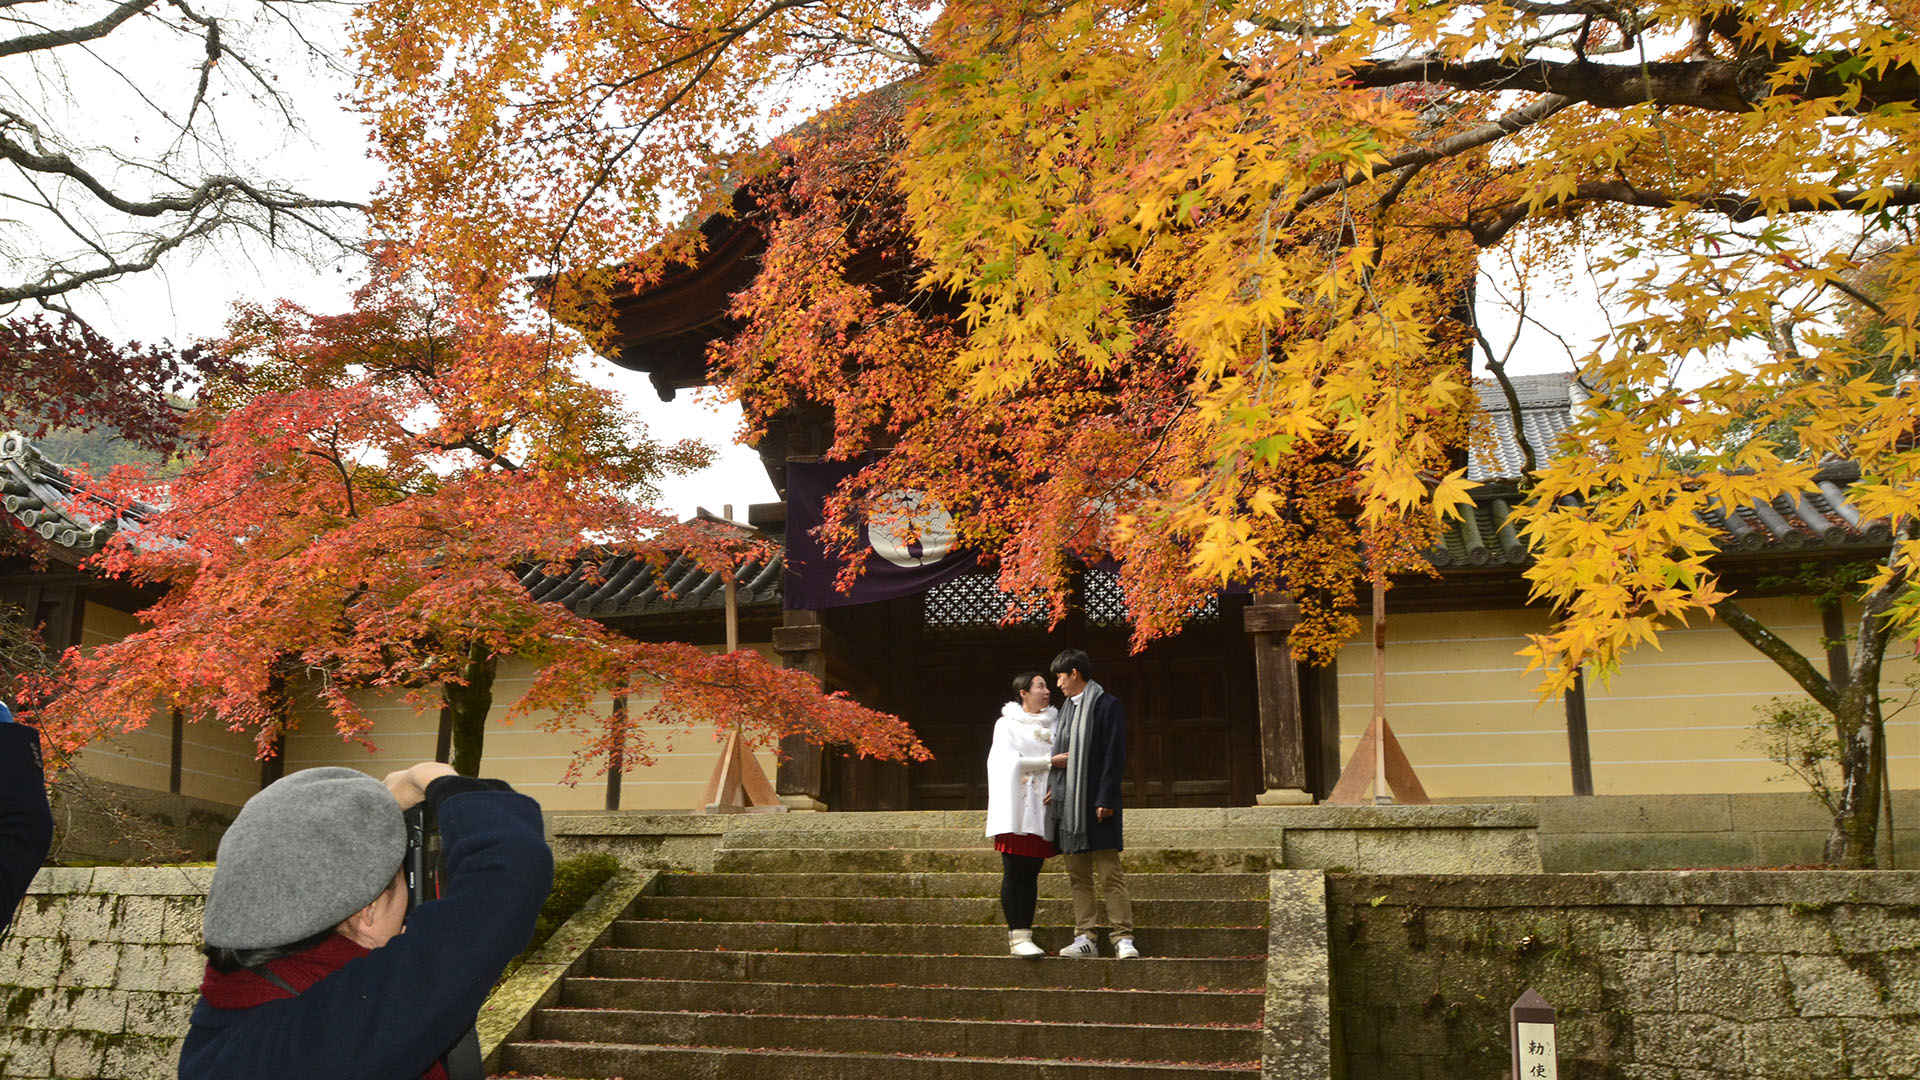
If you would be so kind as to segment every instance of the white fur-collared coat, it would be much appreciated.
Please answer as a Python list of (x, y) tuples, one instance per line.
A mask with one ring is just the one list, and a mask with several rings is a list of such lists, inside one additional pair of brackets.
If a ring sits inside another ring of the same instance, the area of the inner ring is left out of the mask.
[(1008, 833), (1045, 834), (1044, 798), (1048, 788), (1048, 770), (1053, 751), (1053, 730), (1059, 712), (1051, 706), (1038, 714), (1027, 713), (1018, 702), (1006, 703), (996, 723), (987, 762), (988, 788), (987, 837)]

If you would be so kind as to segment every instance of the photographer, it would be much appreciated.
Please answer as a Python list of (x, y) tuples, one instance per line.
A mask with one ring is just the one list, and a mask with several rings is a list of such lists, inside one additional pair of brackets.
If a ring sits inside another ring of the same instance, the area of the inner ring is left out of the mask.
[[(178, 1066), (181, 1080), (305, 1080), (462, 1080), (480, 1073), (476, 1054), (448, 1056), (471, 1030), (480, 1006), (507, 963), (526, 945), (552, 881), (552, 864), (537, 803), (499, 782), (460, 777), (446, 764), (428, 761), (388, 776), (384, 785), (350, 768), (318, 768), (290, 774), (251, 798), (221, 840), (203, 924), (208, 966)], [(424, 801), (438, 823), (445, 857), (441, 894), (410, 914), (401, 864), (407, 850), (402, 810)]]
[(36, 730), (14, 722), (10, 709), (0, 702), (0, 932), (10, 924), (19, 903), (49, 851), (54, 825), (46, 795), (40, 750), (40, 736)]

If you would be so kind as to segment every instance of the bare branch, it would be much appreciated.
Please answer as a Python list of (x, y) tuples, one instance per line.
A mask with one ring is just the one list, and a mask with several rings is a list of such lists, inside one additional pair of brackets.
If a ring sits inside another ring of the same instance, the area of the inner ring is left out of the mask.
[(127, 0), (111, 12), (95, 22), (84, 26), (25, 35), (0, 42), (0, 57), (12, 56), (95, 40), (106, 36), (128, 20), (153, 6), (158, 0)]
[[(1520, 199), (1471, 217), (1463, 226), (1481, 247), (1492, 246), (1536, 210), (1565, 207), (1584, 202), (1605, 202), (1659, 209), (1687, 206), (1727, 216), (1732, 222), (1743, 222), (1778, 213), (1868, 213), (1882, 206), (1920, 205), (1920, 184), (1908, 184), (1890, 189), (1842, 189), (1820, 196), (1768, 202), (1751, 195), (1735, 193), (1672, 193), (1637, 187), (1622, 179), (1581, 183), (1567, 199), (1547, 201), (1536, 205)], [(1849, 287), (1836, 282), (1836, 287), (1878, 311), (1878, 305)]]

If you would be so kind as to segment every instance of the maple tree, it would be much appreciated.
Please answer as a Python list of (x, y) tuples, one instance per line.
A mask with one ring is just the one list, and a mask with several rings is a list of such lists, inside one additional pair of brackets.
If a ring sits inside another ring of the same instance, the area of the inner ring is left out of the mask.
[[(539, 670), (507, 718), (541, 712), (543, 726), (581, 736), (568, 776), (611, 758), (644, 766), (655, 749), (646, 725), (736, 727), (755, 745), (795, 734), (895, 760), (926, 754), (904, 724), (839, 696), (823, 695), (803, 672), (778, 670), (750, 650), (714, 656), (691, 644), (634, 642), (559, 605), (534, 601), (518, 576), (529, 565), (567, 566), (620, 551), (663, 563), (676, 552), (729, 575), (742, 553), (738, 540), (675, 521), (646, 503), (659, 476), (699, 465), (710, 453), (701, 443), (658, 444), (626, 419), (613, 393), (581, 381), (564, 340), (519, 329), (509, 313), (486, 315), (444, 302), (398, 274), (378, 272), (346, 315), (315, 314), (289, 302), (241, 308), (221, 349), (247, 362), (247, 379), (211, 384), (203, 411), (206, 451), (161, 484), (134, 467), (116, 468), (95, 493), (117, 501), (147, 500), (136, 526), (119, 529), (101, 558), (104, 571), (162, 587), (162, 597), (140, 615), (146, 627), (122, 640), (69, 654), (60, 676), (39, 682), (40, 721), (54, 746), (69, 749), (144, 724), (158, 707), (252, 734), (263, 759), (292, 721), (295, 695), (312, 694), (345, 738), (367, 737), (355, 691), (401, 691), (423, 708), (436, 693), (453, 726), (455, 768), (476, 773), (499, 659), (518, 656)], [(609, 694), (650, 700), (649, 708), (617, 723), (599, 704)]]
[[(901, 485), (940, 497), (963, 541), (999, 557), (1003, 588), (1061, 599), (1070, 557), (1118, 556), (1141, 635), (1167, 631), (1197, 592), (1226, 579), (1293, 588), (1309, 616), (1293, 640), (1302, 657), (1322, 656), (1350, 634), (1353, 579), (1420, 569), (1419, 549), (1468, 496), (1456, 456), (1472, 405), (1459, 349), (1486, 336), (1457, 300), (1481, 253), (1496, 249), (1549, 278), (1576, 257), (1595, 266), (1605, 318), (1559, 329), (1594, 397), (1565, 447), (1529, 474), (1521, 526), (1536, 558), (1526, 574), (1557, 620), (1525, 650), (1556, 694), (1585, 667), (1603, 675), (1670, 626), (1718, 616), (1792, 675), (1835, 720), (1845, 772), (1829, 860), (1870, 865), (1883, 765), (1878, 669), (1888, 641), (1920, 632), (1912, 373), (1919, 307), (1920, 50), (1912, 1), (1509, 0), (1070, 3), (976, 0), (931, 7), (878, 0), (680, 0), (615, 9), (560, 0), (528, 4), (374, 1), (358, 36), (380, 148), (397, 176), (383, 213), (421, 229), (420, 264), (482, 293), (539, 270), (562, 314), (696, 252), (700, 238), (675, 224), (728, 206), (722, 177), (776, 179), (786, 207), (768, 226), (767, 267), (735, 309), (747, 328), (718, 354), (750, 408), (835, 405), (836, 452), (886, 451), (843, 504), (875, 514)], [(1697, 512), (1801, 493), (1831, 457), (1858, 463), (1852, 504), (1893, 526), (1883, 563), (1857, 590), (1850, 677), (1834, 681), (1747, 614), (1707, 565), (1724, 540)], [(753, 154), (764, 94), (801, 83), (843, 102), (904, 78), (893, 135), (851, 117), (835, 154)], [(871, 289), (875, 257), (904, 287)]]
[(61, 316), (34, 316), (0, 320), (0, 411), (7, 425), (35, 438), (57, 428), (102, 429), (119, 433), (136, 446), (163, 451), (180, 444), (184, 413), (175, 402), (202, 379), (233, 371), (218, 354), (200, 345), (183, 348), (112, 342), (81, 321)]

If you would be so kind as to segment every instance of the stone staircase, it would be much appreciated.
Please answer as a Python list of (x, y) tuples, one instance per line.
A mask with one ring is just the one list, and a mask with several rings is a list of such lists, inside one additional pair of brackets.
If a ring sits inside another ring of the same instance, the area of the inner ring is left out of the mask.
[[(1270, 835), (1172, 828), (1130, 830), (1126, 858), (1142, 960), (1011, 959), (997, 901), (999, 861), (976, 828), (881, 828), (848, 815), (847, 827), (792, 827), (777, 818), (728, 828), (710, 872), (664, 873), (563, 982), (557, 1003), (537, 1011), (527, 1037), (504, 1046), (499, 1066), (522, 1077), (726, 1077), (738, 1080), (968, 1080), (1006, 1077), (1159, 1080), (1259, 1074), (1265, 1002), (1269, 871), (1278, 865)], [(1043, 876), (1036, 939), (1052, 951), (1071, 939), (1065, 874), (1052, 862)]]

